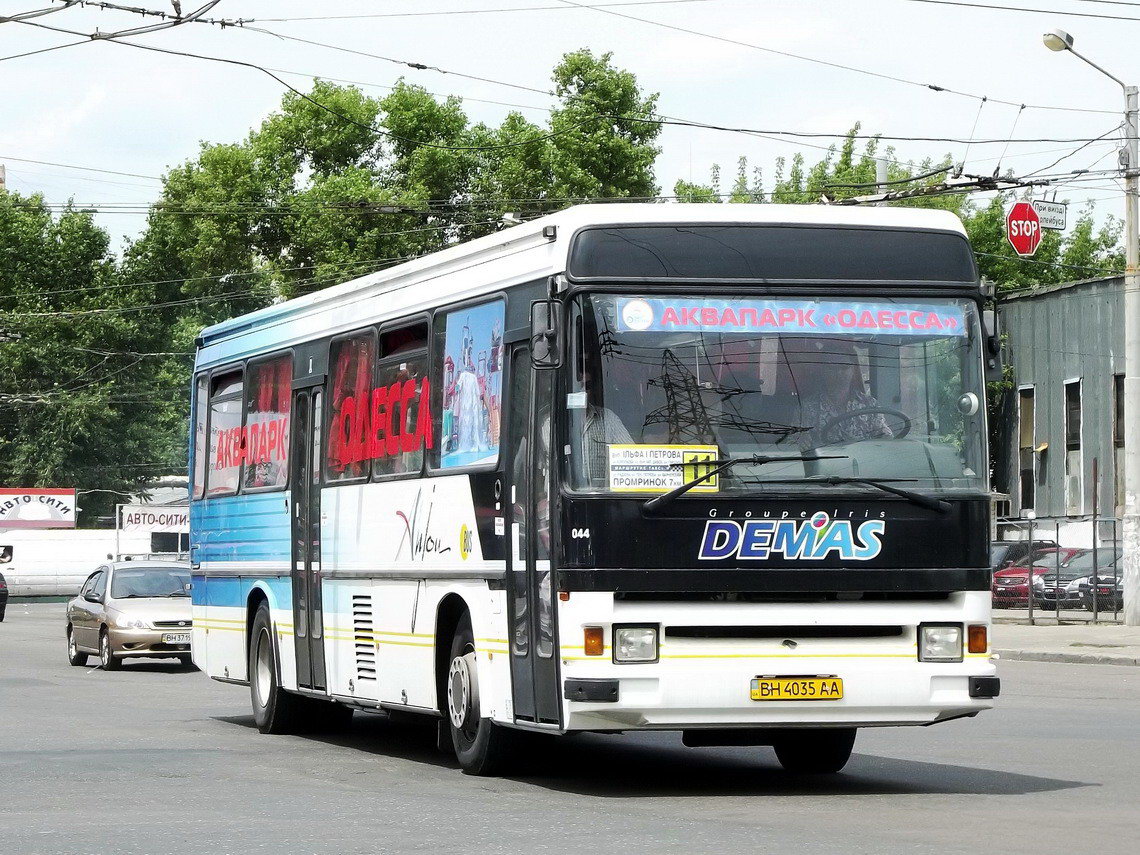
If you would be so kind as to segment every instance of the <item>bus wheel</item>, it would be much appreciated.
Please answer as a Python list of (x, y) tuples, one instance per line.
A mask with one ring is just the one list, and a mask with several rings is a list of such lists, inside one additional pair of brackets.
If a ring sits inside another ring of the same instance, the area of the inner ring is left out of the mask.
[(465, 614), (460, 620), (452, 639), (449, 671), (446, 678), (446, 714), (454, 750), (461, 767), (469, 774), (486, 776), (500, 774), (509, 760), (512, 734), (479, 714), (481, 710), (473, 633), (469, 615)]
[(785, 770), (793, 774), (830, 774), (839, 772), (847, 763), (851, 755), (856, 733), (856, 728), (830, 728), (826, 729), (806, 729), (787, 732), (779, 737), (773, 746), (778, 759)]
[(280, 687), (278, 681), (279, 664), (268, 603), (263, 602), (259, 607), (253, 622), (249, 653), (248, 669), (253, 712), (256, 725), (262, 733), (271, 734), (290, 733), (303, 716), (305, 698), (289, 693)]

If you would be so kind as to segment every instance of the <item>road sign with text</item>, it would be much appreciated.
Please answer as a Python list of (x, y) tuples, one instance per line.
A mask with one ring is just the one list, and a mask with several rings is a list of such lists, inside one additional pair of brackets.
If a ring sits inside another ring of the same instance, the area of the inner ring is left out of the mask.
[(1017, 202), (1011, 208), (1006, 219), (1007, 238), (1018, 255), (1023, 257), (1032, 256), (1036, 251), (1040, 243), (1042, 233), (1040, 220), (1037, 213), (1029, 202)]
[(1067, 223), (1067, 207), (1066, 203), (1049, 202), (1042, 200), (1034, 200), (1032, 205), (1040, 221), (1041, 228), (1061, 231), (1065, 230)]

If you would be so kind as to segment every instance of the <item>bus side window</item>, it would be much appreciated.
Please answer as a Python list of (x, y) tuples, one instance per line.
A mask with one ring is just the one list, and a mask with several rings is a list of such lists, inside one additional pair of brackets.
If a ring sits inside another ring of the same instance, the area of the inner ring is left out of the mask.
[(330, 356), (331, 380), (329, 388), (329, 416), (325, 463), (325, 476), (328, 481), (343, 481), (368, 477), (372, 452), (370, 438), (372, 380), (376, 349), (376, 338), (370, 331), (333, 342)]
[(428, 328), (425, 321), (412, 325), (382, 332), (380, 339), (380, 360), (372, 403), (373, 473), (378, 476), (417, 474), (421, 471), (424, 445), (432, 441), (428, 416), (431, 383), (426, 378)]
[(207, 462), (207, 495), (212, 496), (236, 493), (239, 482), (245, 445), (242, 427), (242, 407), (243, 371), (239, 370), (213, 376), (211, 383), (209, 413), (209, 452)]
[(205, 496), (207, 451), (206, 444), (207, 424), (208, 388), (208, 377), (204, 374), (200, 374), (195, 381), (194, 432), (194, 461), (192, 491), (192, 498), (199, 499)]
[(500, 435), (504, 352), (503, 343), (505, 304), (501, 299), (485, 303), (462, 307), (436, 315), (434, 368), (432, 380), (439, 390), (435, 398), (441, 405), (433, 410), (438, 440), (433, 447), (432, 464), (441, 469), (479, 465), (492, 466), (498, 461)]
[(249, 377), (245, 407), (245, 427), (247, 446), (243, 483), (245, 488), (283, 488), (287, 482), (292, 379), (293, 367), (291, 354), (285, 354), (267, 361), (248, 366)]

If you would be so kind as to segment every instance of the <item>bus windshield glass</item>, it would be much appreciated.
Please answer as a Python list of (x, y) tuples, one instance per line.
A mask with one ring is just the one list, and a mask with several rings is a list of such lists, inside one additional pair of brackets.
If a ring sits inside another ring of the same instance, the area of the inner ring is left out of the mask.
[(985, 398), (979, 349), (982, 338), (975, 303), (964, 299), (868, 297), (777, 298), (589, 294), (577, 297), (569, 314), (571, 349), (569, 392), (566, 399), (569, 485), (581, 491), (648, 494), (666, 492), (709, 470), (700, 462), (744, 459), (693, 489), (691, 494), (819, 491), (812, 478), (882, 479), (925, 492), (984, 490)]

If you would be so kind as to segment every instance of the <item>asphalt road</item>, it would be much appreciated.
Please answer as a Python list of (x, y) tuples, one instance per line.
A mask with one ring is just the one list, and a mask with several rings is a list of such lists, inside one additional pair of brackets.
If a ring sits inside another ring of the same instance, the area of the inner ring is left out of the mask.
[(175, 664), (132, 659), (120, 673), (68, 666), (65, 658), (62, 605), (12, 606), (0, 628), (0, 852), (16, 855), (167, 855), (454, 852), (459, 853), (876, 853), (1135, 853), (1140, 817), (1140, 668), (1015, 662), (1003, 664), (1000, 708), (977, 718), (933, 727), (862, 731), (847, 771), (830, 779), (796, 779), (781, 772), (770, 749), (686, 749), (675, 734), (575, 737), (535, 753), (529, 774), (511, 779), (478, 779), (461, 774), (451, 759), (434, 751), (432, 732), (357, 713), (350, 731), (340, 736), (262, 736), (253, 727), (245, 688), (222, 685)]

